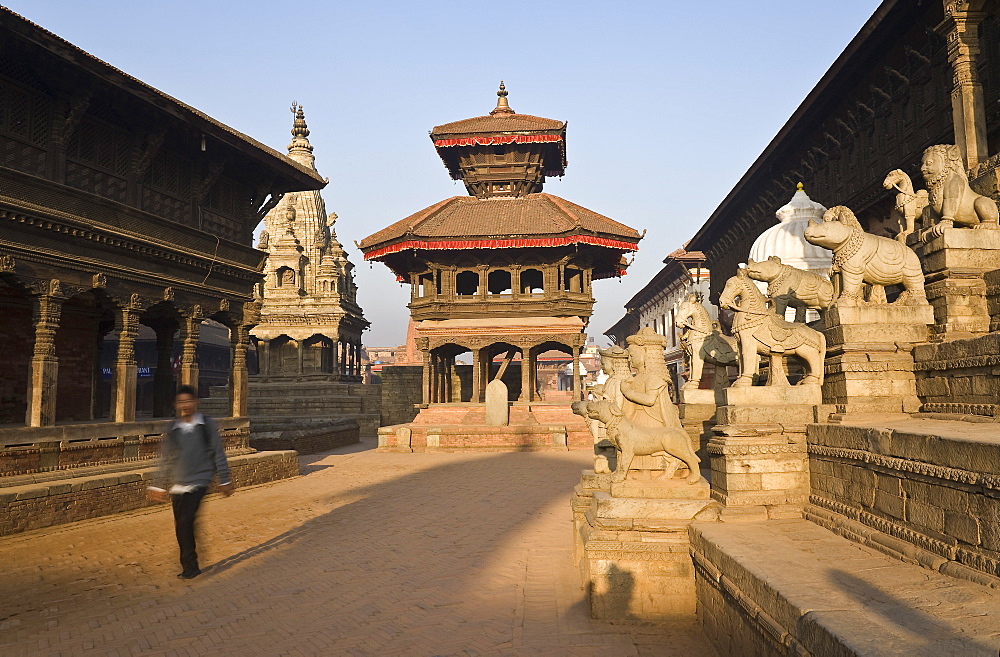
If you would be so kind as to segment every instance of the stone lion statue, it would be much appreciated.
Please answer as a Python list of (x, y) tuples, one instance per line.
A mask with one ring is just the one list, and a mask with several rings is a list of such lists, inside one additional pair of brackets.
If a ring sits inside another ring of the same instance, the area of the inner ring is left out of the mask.
[(904, 304), (926, 304), (923, 273), (916, 253), (897, 240), (866, 233), (851, 210), (845, 206), (836, 206), (825, 212), (822, 224), (811, 220), (804, 234), (805, 239), (811, 243), (834, 251), (833, 272), (839, 276), (839, 295), (835, 302), (841, 305), (855, 305), (862, 300), (862, 286), (866, 283), (872, 286), (868, 301), (874, 304), (885, 303), (884, 285), (902, 284), (905, 288), (895, 303)]
[(920, 238), (925, 241), (941, 235), (946, 228), (957, 226), (994, 229), (1000, 227), (1000, 210), (994, 201), (973, 191), (970, 187), (961, 154), (956, 145), (933, 145), (926, 149), (922, 157), (921, 171), (926, 183), (928, 195), (928, 204), (923, 210), (922, 223), (925, 230)]
[(786, 308), (791, 307), (795, 309), (795, 323), (805, 323), (807, 308), (822, 310), (826, 308), (832, 303), (834, 296), (833, 284), (825, 277), (817, 273), (796, 268), (783, 263), (779, 256), (771, 256), (767, 260), (761, 261), (748, 260), (746, 269), (750, 278), (768, 283), (767, 295), (774, 303), (774, 310), (780, 316), (784, 317)]

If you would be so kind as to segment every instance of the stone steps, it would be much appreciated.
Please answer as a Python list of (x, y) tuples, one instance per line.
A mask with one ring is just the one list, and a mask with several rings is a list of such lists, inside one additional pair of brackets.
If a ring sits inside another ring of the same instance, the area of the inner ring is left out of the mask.
[(773, 520), (749, 523), (694, 523), (690, 529), (700, 621), (721, 657), (740, 657), (744, 655), (836, 657), (863, 655), (930, 657), (995, 657), (1000, 649), (1000, 590), (910, 564), (844, 539), (806, 520)]

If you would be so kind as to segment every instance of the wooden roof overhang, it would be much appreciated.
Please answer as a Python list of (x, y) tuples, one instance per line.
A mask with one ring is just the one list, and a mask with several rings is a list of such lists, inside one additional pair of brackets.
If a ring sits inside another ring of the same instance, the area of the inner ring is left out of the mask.
[(419, 251), (440, 251), (490, 249), (517, 249), (579, 247), (584, 246), (607, 250), (606, 266), (595, 267), (595, 278), (618, 276), (624, 273), (623, 253), (637, 250), (642, 236), (632, 228), (590, 210), (549, 194), (531, 194), (521, 197), (480, 199), (466, 196), (447, 199), (414, 214), (366, 238), (358, 245), (367, 261), (383, 261), (399, 276), (406, 275), (409, 258), (397, 258), (392, 256)]
[(913, 14), (922, 10), (918, 3), (904, 0), (885, 0), (877, 9), (738, 182), (699, 230), (689, 243), (690, 249), (708, 251), (714, 242), (731, 228), (744, 203), (753, 203), (759, 188), (795, 146), (797, 140), (826, 119), (827, 115), (856, 84), (859, 75), (874, 66), (885, 43), (896, 39)]
[(452, 179), (461, 180), (463, 175), (459, 165), (460, 154), (463, 149), (488, 146), (504, 146), (514, 144), (542, 144), (544, 148), (545, 176), (563, 176), (567, 165), (566, 148), (566, 122), (520, 114), (507, 114), (495, 116), (482, 116), (437, 126), (431, 131), (430, 136), (435, 148), (445, 165)]
[(276, 193), (322, 189), (328, 182), (315, 171), (296, 162), (269, 147), (129, 75), (4, 7), (0, 7), (0, 28), (8, 45), (12, 40), (40, 49), (75, 71), (75, 84), (110, 87), (141, 103), (162, 121), (198, 131), (227, 150), (229, 155), (264, 169), (274, 180), (272, 188)]

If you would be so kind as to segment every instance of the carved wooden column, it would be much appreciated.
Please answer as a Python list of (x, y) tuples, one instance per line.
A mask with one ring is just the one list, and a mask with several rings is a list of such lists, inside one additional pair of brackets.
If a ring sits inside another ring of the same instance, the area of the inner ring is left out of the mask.
[(230, 328), (230, 340), (232, 348), (232, 366), (229, 386), (230, 390), (231, 412), (232, 417), (245, 417), (248, 412), (248, 373), (246, 359), (250, 326), (237, 325)]
[(431, 403), (431, 356), (429, 351), (426, 347), (421, 349), (423, 365), (422, 368), (422, 402), (425, 406)]
[(574, 393), (572, 398), (575, 400), (582, 400), (582, 381), (579, 370), (580, 366), (580, 349), (577, 345), (572, 348), (573, 362), (573, 389)]
[(521, 369), (521, 388), (519, 401), (526, 402), (532, 402), (530, 383), (532, 365), (530, 355), (531, 347), (523, 347), (522, 350), (520, 367)]
[(179, 375), (179, 384), (193, 387), (196, 391), (199, 386), (199, 370), (197, 358), (197, 347), (199, 340), (202, 318), (197, 309), (193, 313), (183, 318), (181, 325), (180, 338), (182, 345)]
[(305, 344), (305, 340), (300, 338), (296, 343), (297, 345), (296, 357), (297, 357), (296, 371), (298, 375), (302, 375), (304, 371), (303, 365), (304, 357)]
[(475, 347), (472, 351), (472, 390), (470, 402), (478, 404), (481, 400), (482, 384), (482, 363), (481, 350)]
[(50, 426), (55, 423), (58, 370), (58, 360), (55, 354), (55, 336), (60, 320), (62, 300), (50, 295), (40, 295), (34, 299), (33, 321), (35, 338), (28, 383), (25, 425), (33, 427)]
[(332, 360), (331, 369), (331, 373), (339, 376), (341, 373), (341, 361), (339, 351), (339, 339), (331, 338), (331, 356)]
[(116, 327), (118, 334), (116, 359), (113, 369), (113, 380), (111, 410), (111, 415), (114, 422), (132, 422), (136, 418), (137, 366), (134, 350), (134, 345), (137, 334), (140, 309), (137, 302), (134, 298), (130, 303), (117, 310), (115, 316)]
[(966, 168), (971, 170), (989, 157), (986, 133), (985, 107), (982, 87), (977, 70), (980, 51), (979, 29), (984, 17), (984, 13), (960, 11), (954, 3), (946, 6), (946, 18), (941, 27), (947, 41), (948, 55), (953, 77), (952, 102), (954, 129), (956, 143), (964, 155)]
[(153, 412), (155, 417), (166, 417), (172, 415), (174, 396), (174, 379), (172, 361), (175, 327), (174, 322), (163, 322), (155, 326), (157, 361), (153, 384), (154, 396), (154, 408)]
[(477, 270), (479, 275), (479, 279), (477, 291), (477, 296), (481, 299), (486, 299), (488, 296), (488, 275), (489, 269), (488, 265), (478, 265)]

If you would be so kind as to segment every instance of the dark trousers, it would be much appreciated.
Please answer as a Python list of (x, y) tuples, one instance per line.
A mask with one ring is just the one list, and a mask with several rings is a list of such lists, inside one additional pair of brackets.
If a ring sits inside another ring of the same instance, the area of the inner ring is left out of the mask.
[(184, 572), (193, 572), (199, 570), (195, 541), (195, 524), (196, 516), (202, 500), (206, 494), (208, 488), (200, 488), (190, 493), (172, 494), (171, 498), (174, 516), (176, 536), (180, 550), (180, 561)]

